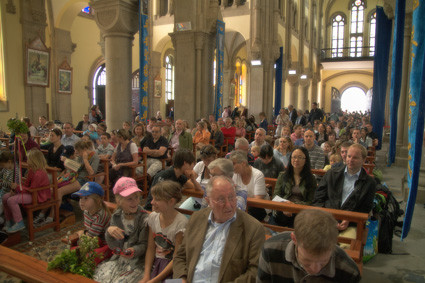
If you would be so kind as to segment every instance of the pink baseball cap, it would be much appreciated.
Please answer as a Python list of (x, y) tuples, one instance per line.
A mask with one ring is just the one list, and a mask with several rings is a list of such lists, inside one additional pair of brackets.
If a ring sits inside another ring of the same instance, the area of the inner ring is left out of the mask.
[(116, 195), (117, 194), (121, 195), (122, 197), (126, 197), (136, 192), (141, 192), (141, 191), (138, 187), (135, 180), (133, 178), (125, 177), (121, 177), (116, 183), (113, 189), (113, 193)]

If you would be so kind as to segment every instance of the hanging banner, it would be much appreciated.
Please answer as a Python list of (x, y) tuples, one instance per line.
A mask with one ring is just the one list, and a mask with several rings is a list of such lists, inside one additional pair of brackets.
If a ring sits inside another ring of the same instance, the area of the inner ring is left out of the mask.
[(223, 75), (224, 53), (225, 27), (225, 23), (221, 21), (217, 20), (216, 48), (216, 88), (214, 113), (216, 121), (220, 117), (222, 112), (223, 106)]
[(405, 21), (405, 7), (406, 5), (405, 0), (397, 0), (396, 5), (395, 23), (394, 28), (393, 40), (392, 63), (391, 73), (390, 104), (390, 142), (388, 158), (388, 165), (390, 166), (395, 160), (396, 149), (397, 127), (398, 109), (400, 97), (400, 93), (402, 77), (403, 48)]
[(275, 99), (274, 112), (274, 116), (277, 117), (281, 108), (282, 87), (282, 78), (283, 58), (283, 47), (279, 47), (280, 53), (280, 57), (276, 60), (275, 65), (276, 65), (275, 72)]
[(408, 170), (407, 174), (408, 178), (409, 195), (405, 215), (401, 239), (403, 239), (407, 236), (410, 229), (416, 199), (421, 161), (422, 148), (424, 125), (425, 95), (425, 7), (425, 1), (413, 1), (412, 47), (411, 55), (412, 61), (410, 73), (409, 107), (408, 128)]
[(149, 53), (148, 44), (148, 24), (147, 5), (147, 1), (141, 0), (139, 2), (140, 11), (139, 20), (139, 48), (140, 52), (139, 56), (140, 60), (139, 75), (139, 85), (140, 89), (139, 100), (139, 114), (140, 120), (147, 123), (148, 99), (148, 80), (149, 76), (148, 67), (148, 57)]

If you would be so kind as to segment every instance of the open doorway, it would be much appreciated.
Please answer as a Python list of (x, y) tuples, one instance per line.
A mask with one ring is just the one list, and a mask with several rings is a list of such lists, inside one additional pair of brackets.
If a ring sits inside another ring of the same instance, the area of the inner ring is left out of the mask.
[(342, 111), (355, 112), (363, 112), (370, 111), (371, 107), (371, 101), (367, 98), (365, 93), (361, 88), (357, 87), (350, 87), (343, 91), (343, 92), (341, 96), (341, 107)]

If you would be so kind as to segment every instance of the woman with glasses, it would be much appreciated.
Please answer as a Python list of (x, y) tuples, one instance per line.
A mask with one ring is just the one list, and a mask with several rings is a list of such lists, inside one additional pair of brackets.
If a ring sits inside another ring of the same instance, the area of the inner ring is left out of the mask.
[[(303, 147), (296, 147), (291, 154), (287, 170), (279, 175), (274, 190), (273, 197), (278, 196), (286, 200), (290, 203), (309, 205), (312, 203), (317, 185), (316, 179), (311, 172), (310, 158), (307, 149)], [(271, 224), (289, 227), (293, 227), (294, 215), (290, 213), (278, 211), (274, 211), (269, 223)]]
[(273, 151), (274, 157), (275, 158), (281, 161), (282, 161), (283, 165), (287, 168), (289, 163), (290, 155), (293, 149), (293, 144), (291, 138), (287, 137), (281, 137), (277, 146), (278, 147), (275, 147)]

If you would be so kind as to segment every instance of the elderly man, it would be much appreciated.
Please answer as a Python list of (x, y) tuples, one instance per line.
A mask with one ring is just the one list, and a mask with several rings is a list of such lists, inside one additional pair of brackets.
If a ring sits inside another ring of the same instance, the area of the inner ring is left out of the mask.
[(80, 138), (74, 134), (74, 128), (72, 123), (68, 122), (65, 122), (63, 126), (64, 135), (62, 136), (61, 141), (62, 145), (66, 146), (71, 145), (69, 146), (74, 146), (76, 142), (80, 140)]
[(261, 148), (264, 145), (268, 143), (265, 140), (266, 135), (266, 131), (262, 128), (258, 128), (255, 132), (254, 142), (253, 140), (252, 143), (251, 141), (250, 148), (253, 146), (257, 146)]
[[(235, 151), (238, 150), (239, 150), (243, 151), (247, 153), (248, 163), (251, 165), (253, 165), (255, 161), (255, 160), (254, 156), (250, 153), (249, 149), (250, 147), (248, 140), (244, 138), (237, 138), (235, 144)], [(233, 151), (228, 153), (227, 153), (225, 157), (226, 158), (228, 159)]]
[[(362, 146), (358, 144), (352, 144), (348, 150), (346, 160), (346, 166), (331, 168), (320, 182), (315, 194), (313, 205), (322, 207), (367, 213), (371, 212), (376, 189), (376, 185), (374, 179), (366, 173), (362, 167), (367, 155), (367, 150)], [(350, 221), (344, 220), (338, 224), (338, 229), (342, 231), (346, 230), (344, 237), (355, 238), (356, 234), (356, 227), (348, 227)]]
[(264, 229), (260, 223), (246, 213), (236, 208), (236, 198), (235, 185), (230, 178), (223, 176), (216, 176), (211, 179), (207, 187), (207, 200), (209, 207), (193, 214), (186, 228), (184, 240), (176, 254), (173, 264), (173, 278), (181, 278), (183, 282), (255, 282), (260, 251), (265, 239)]
[(316, 145), (315, 142), (315, 135), (313, 131), (311, 130), (306, 130), (304, 134), (304, 145), (303, 145), (309, 152), (311, 167), (313, 169), (323, 169), (325, 162), (325, 156), (323, 151), (320, 146)]
[(356, 264), (341, 248), (337, 246), (338, 230), (336, 228), (337, 223), (330, 213), (319, 210), (304, 210), (296, 216), (294, 224), (294, 232), (284, 232), (273, 237), (265, 242), (259, 263), (257, 282), (360, 282), (360, 273)]
[(174, 132), (170, 134), (168, 141), (171, 147), (175, 150), (183, 149), (187, 149), (192, 150), (193, 148), (193, 144), (192, 135), (189, 133), (185, 132), (183, 121), (179, 119), (175, 121), (175, 130)]

